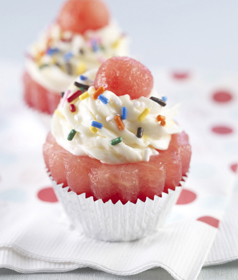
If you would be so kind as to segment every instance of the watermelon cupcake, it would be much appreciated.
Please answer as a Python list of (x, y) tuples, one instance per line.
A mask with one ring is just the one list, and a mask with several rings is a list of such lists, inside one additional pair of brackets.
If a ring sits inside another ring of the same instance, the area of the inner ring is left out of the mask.
[[(92, 70), (75, 80), (64, 94), (56, 111), (53, 116), (51, 133), (48, 134), (43, 150), (45, 162), (57, 194), (73, 224), (84, 231), (89, 236), (99, 239), (113, 241), (122, 241), (138, 239), (156, 231), (177, 199), (189, 168), (191, 153), (191, 147), (186, 133), (182, 131), (173, 118), (179, 106), (168, 107), (164, 99), (157, 97), (153, 89), (153, 78), (149, 70), (136, 60), (126, 57), (113, 57), (102, 64), (98, 71)], [(92, 82), (92, 87), (85, 84), (88, 80)]]
[(27, 54), (25, 68), (25, 72), (23, 76), (24, 92), (24, 99), (29, 106), (41, 112), (52, 114), (56, 108), (61, 98), (60, 93), (66, 90), (71, 82), (78, 76), (88, 70), (96, 67), (97, 68), (107, 59), (114, 56), (128, 55), (128, 38), (121, 30), (115, 21), (111, 20), (109, 12), (105, 4), (100, 0), (68, 0), (63, 6), (58, 15), (56, 20), (40, 37), (36, 42), (32, 44)]

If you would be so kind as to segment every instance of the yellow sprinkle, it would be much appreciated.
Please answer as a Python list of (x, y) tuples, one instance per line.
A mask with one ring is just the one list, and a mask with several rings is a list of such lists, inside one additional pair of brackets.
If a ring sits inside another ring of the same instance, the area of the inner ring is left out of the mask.
[(66, 118), (64, 116), (59, 110), (55, 110), (55, 112), (54, 113), (58, 115), (59, 117)]
[(138, 116), (138, 121), (140, 121), (140, 122), (144, 120), (146, 116), (150, 113), (150, 109), (149, 108), (145, 108), (143, 112)]
[(55, 64), (57, 62), (56, 58), (52, 56), (51, 59), (51, 64)]
[(96, 119), (92, 112), (90, 110), (90, 113), (94, 120), (96, 121)]
[(113, 43), (112, 46), (115, 50), (118, 46), (121, 40), (119, 39)]
[(77, 70), (77, 75), (80, 75), (86, 71), (86, 67), (85, 63), (82, 62), (78, 65)]
[(60, 30), (60, 39), (63, 39), (63, 35), (65, 35), (62, 33), (64, 32)]
[(87, 92), (84, 93), (79, 96), (80, 100), (83, 100), (89, 97), (91, 95)]
[(42, 57), (39, 55), (37, 55), (35, 59), (37, 64), (40, 64), (41, 60)]
[(97, 133), (98, 131), (99, 130), (95, 127), (90, 126), (90, 130), (94, 133)]

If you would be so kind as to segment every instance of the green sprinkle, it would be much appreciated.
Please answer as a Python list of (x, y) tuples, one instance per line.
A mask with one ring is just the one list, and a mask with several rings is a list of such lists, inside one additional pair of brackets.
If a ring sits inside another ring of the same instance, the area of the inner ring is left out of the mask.
[(122, 137), (118, 137), (112, 140), (111, 141), (111, 145), (116, 145), (120, 143), (121, 141), (122, 143)]
[(39, 69), (41, 69), (45, 68), (49, 66), (48, 64), (43, 64), (39, 66)]
[(71, 141), (74, 137), (77, 132), (75, 131), (77, 130), (72, 129), (69, 134), (67, 138), (68, 141)]
[(81, 90), (83, 93), (87, 90), (85, 88), (81, 87), (78, 89)]

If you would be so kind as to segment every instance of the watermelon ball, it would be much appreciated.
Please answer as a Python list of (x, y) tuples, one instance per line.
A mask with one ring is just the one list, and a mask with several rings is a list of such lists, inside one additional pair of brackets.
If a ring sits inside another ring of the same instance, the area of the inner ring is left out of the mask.
[(100, 88), (101, 86), (119, 96), (127, 94), (130, 95), (131, 99), (137, 99), (142, 96), (147, 97), (150, 93), (153, 87), (153, 77), (149, 69), (139, 62), (131, 58), (127, 57), (114, 57), (109, 59), (101, 65), (97, 73), (94, 85), (96, 89)]
[(63, 31), (70, 31), (74, 33), (78, 33), (83, 34), (88, 30), (96, 30), (105, 26), (109, 24), (109, 12), (106, 6), (102, 1), (98, 0), (68, 0), (63, 6), (59, 14), (57, 21)]

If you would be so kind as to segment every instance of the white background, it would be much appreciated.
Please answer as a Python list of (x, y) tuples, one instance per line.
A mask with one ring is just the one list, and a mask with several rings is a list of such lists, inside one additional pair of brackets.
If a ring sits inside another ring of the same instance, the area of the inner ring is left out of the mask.
[[(158, 67), (162, 68), (187, 69), (194, 68), (238, 71), (238, 0), (105, 0), (108, 5), (113, 17), (117, 19), (121, 26), (131, 37), (131, 49), (133, 54), (138, 56), (148, 67), (153, 68)], [(14, 59), (22, 62), (23, 53), (27, 45), (37, 38), (39, 31), (52, 21), (56, 16), (59, 9), (64, 1), (62, 0), (0, 0), (0, 36), (1, 40), (0, 49), (0, 59)]]

